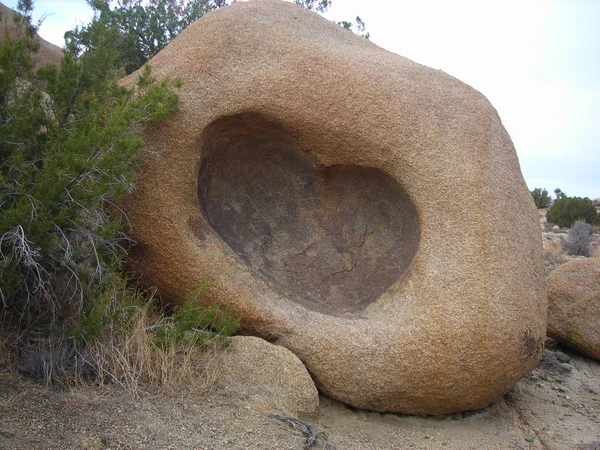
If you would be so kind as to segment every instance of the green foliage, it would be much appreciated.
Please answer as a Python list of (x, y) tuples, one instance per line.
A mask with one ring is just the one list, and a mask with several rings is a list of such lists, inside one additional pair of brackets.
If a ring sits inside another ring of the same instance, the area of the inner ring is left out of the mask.
[(240, 326), (240, 319), (234, 319), (230, 308), (219, 306), (217, 299), (213, 298), (209, 307), (204, 307), (203, 299), (209, 291), (210, 283), (202, 283), (198, 289), (189, 295), (186, 303), (182, 306), (156, 330), (155, 339), (156, 344), (162, 348), (174, 342), (179, 345), (201, 346), (210, 341), (216, 339), (223, 341), (234, 334)]
[(117, 274), (113, 274), (113, 280), (107, 284), (102, 292), (97, 292), (92, 301), (85, 304), (83, 310), (73, 317), (73, 322), (66, 328), (68, 336), (73, 337), (78, 344), (84, 344), (99, 341), (102, 337), (102, 333), (117, 326), (126, 326), (137, 311), (148, 306), (155, 308), (153, 294), (147, 296), (128, 286), (127, 281)]
[[(154, 295), (146, 295), (128, 287), (122, 279), (107, 291), (84, 311), (79, 314), (67, 333), (78, 343), (82, 344), (86, 343), (91, 344), (102, 340), (103, 333), (126, 329), (137, 326), (132, 320), (137, 317), (142, 310), (153, 311), (152, 314), (145, 314), (144, 329), (152, 336), (154, 344), (163, 350), (175, 346), (191, 346), (202, 347), (208, 342), (216, 339), (223, 342), (237, 331), (240, 325), (240, 319), (234, 319), (230, 308), (219, 306), (218, 298), (210, 295), (210, 282), (202, 283), (199, 288), (189, 295), (186, 302), (168, 318), (161, 310)], [(207, 300), (211, 306), (205, 307)]]
[(567, 197), (567, 196), (560, 188), (556, 188), (554, 191), (556, 198), (556, 200), (559, 200), (560, 198)]
[[(354, 32), (358, 35), (366, 39), (370, 39), (370, 33), (366, 32), (366, 23), (357, 15), (355, 23), (348, 21), (336, 21), (337, 24), (344, 28)], [(326, 12), (332, 3), (331, 0), (294, 0), (294, 3), (306, 9), (316, 11), (322, 13)]]
[[(151, 0), (142, 5), (142, 0), (122, 0), (111, 10), (111, 0), (87, 0), (95, 12), (100, 22), (107, 23), (115, 32), (113, 37), (114, 49), (119, 53), (119, 59), (117, 67), (124, 67), (127, 73), (131, 73), (139, 68), (150, 58), (161, 50), (187, 26), (210, 11), (226, 5), (226, 0)], [(85, 28), (77, 32), (83, 32)]]
[[(111, 8), (113, 0), (87, 0), (96, 15), (96, 20), (109, 25), (111, 32), (110, 38), (113, 43), (112, 49), (118, 55), (114, 68), (124, 68), (127, 74), (131, 73), (136, 70), (162, 49), (186, 27), (209, 12), (229, 4), (231, 0), (150, 0), (146, 2), (139, 0), (122, 0)], [(295, 4), (307, 9), (322, 13), (326, 12), (331, 5), (331, 0), (295, 0)], [(344, 27), (354, 31), (361, 36), (369, 39), (369, 33), (365, 32), (366, 28), (365, 23), (357, 15), (355, 24), (351, 22), (337, 22)], [(66, 33), (68, 41), (75, 35), (81, 35), (87, 33), (89, 26)]]
[(370, 33), (366, 32), (366, 25), (364, 21), (358, 16), (356, 18), (356, 23), (351, 22), (347, 21), (339, 21), (336, 23), (344, 28), (354, 32), (358, 35), (366, 39), (370, 39)]
[(28, 323), (35, 321), (57, 323), (61, 318), (74, 316), (84, 309), (84, 300), (99, 298), (113, 280), (123, 254), (123, 218), (112, 205), (121, 194), (131, 189), (137, 156), (145, 144), (135, 132), (142, 124), (152, 125), (178, 109), (177, 82), (155, 83), (148, 65), (132, 88), (118, 85), (119, 73), (115, 70), (120, 55), (112, 43), (116, 32), (111, 25), (96, 18), (85, 29), (70, 34), (60, 69), (51, 65), (32, 73), (35, 45), (29, 23), (23, 22), (28, 31), (24, 38), (6, 38), (0, 49), (0, 237), (0, 311)]
[(107, 319), (106, 312), (110, 304), (105, 300), (92, 303), (89, 311), (79, 314), (75, 323), (70, 332), (70, 335), (79, 343), (83, 343), (98, 340), (100, 337)]
[(551, 200), (546, 189), (536, 188), (531, 192), (535, 204), (537, 208), (546, 208), (550, 204)]
[[(14, 14), (12, 19), (16, 27), (19, 31), (20, 39), (10, 39), (8, 28), (0, 30), (4, 38), (3, 49), (0, 55), (0, 64), (4, 71), (0, 73), (0, 79), (6, 82), (19, 74), (27, 73), (33, 69), (33, 60), (27, 56), (38, 50), (40, 46), (39, 41), (32, 39), (37, 29), (32, 25), (31, 18), (33, 0), (19, 0), (18, 7), (22, 14)], [(11, 18), (6, 18), (8, 22)], [(6, 95), (6, 91), (1, 93)]]
[(548, 211), (546, 216), (548, 221), (556, 224), (562, 227), (569, 227), (580, 219), (592, 225), (597, 220), (598, 214), (590, 199), (589, 198), (571, 197), (563, 197), (554, 202), (553, 206)]
[[(33, 57), (38, 46), (33, 37), (35, 28), (30, 25), (31, 1), (22, 3), (26, 19), (17, 18), (23, 32), (16, 37), (6, 36), (0, 50), (0, 241), (0, 325), (18, 331), (15, 359), (18, 371), (61, 383), (86, 378), (119, 382), (134, 394), (140, 381), (163, 387), (192, 376), (191, 355), (198, 348), (204, 351), (208, 342), (225, 339), (238, 329), (240, 320), (233, 320), (229, 309), (216, 306), (205, 308), (208, 285), (203, 285), (182, 308), (168, 318), (154, 303), (154, 299), (127, 286), (120, 269), (128, 240), (123, 230), (126, 220), (114, 201), (132, 188), (137, 157), (144, 144), (137, 132), (141, 127), (150, 127), (177, 110), (179, 79), (156, 83), (147, 64), (130, 87), (121, 86), (118, 79), (131, 64), (118, 45), (124, 31), (99, 12), (90, 23), (67, 34), (63, 59), (60, 67), (45, 67), (34, 73)], [(35, 327), (35, 341), (27, 342), (28, 330)], [(150, 1), (152, 7), (174, 2)], [(125, 1), (120, 7), (135, 5), (133, 1)]]

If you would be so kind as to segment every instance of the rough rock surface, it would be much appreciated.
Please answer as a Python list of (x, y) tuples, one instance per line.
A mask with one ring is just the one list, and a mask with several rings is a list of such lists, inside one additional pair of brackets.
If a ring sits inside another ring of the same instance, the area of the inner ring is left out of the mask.
[[(48, 64), (53, 64), (60, 65), (62, 57), (62, 52), (61, 48), (45, 40), (36, 34), (36, 38), (40, 41), (40, 47), (35, 56), (35, 67), (36, 69)], [(2, 44), (5, 36), (5, 31), (6, 29), (12, 38), (17, 37), (18, 29), (13, 20), (14, 11), (0, 2), (0, 44)]]
[(223, 390), (229, 394), (249, 401), (260, 408), (270, 409), (294, 416), (308, 418), (313, 418), (317, 416), (319, 405), (318, 392), (308, 372), (300, 360), (291, 352), (285, 348), (269, 343), (260, 338), (248, 336), (238, 336), (232, 338), (229, 346), (220, 361), (218, 371)]
[(548, 336), (590, 357), (600, 360), (600, 261), (591, 258), (576, 259), (560, 266), (548, 276)]
[(150, 62), (157, 76), (182, 78), (180, 113), (146, 133), (147, 151), (138, 172), (137, 191), (124, 202), (137, 241), (130, 266), (157, 286), (164, 300), (176, 305), (203, 280), (211, 280), (216, 291), (243, 319), (244, 331), (288, 348), (303, 361), (320, 391), (358, 408), (411, 413), (442, 413), (483, 408), (534, 367), (541, 354), (546, 324), (546, 293), (536, 209), (522, 177), (512, 143), (496, 112), (483, 95), (453, 77), (388, 52), (317, 15), (285, 1), (263, 0), (235, 4), (211, 13), (189, 27)]

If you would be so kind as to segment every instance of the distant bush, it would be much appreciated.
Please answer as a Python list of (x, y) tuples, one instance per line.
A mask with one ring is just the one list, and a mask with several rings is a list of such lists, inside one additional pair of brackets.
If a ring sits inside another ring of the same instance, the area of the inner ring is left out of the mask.
[(565, 197), (556, 201), (548, 211), (546, 215), (548, 221), (556, 224), (563, 228), (571, 227), (577, 220), (581, 220), (589, 224), (594, 224), (598, 218), (598, 214), (590, 199), (577, 197)]
[(550, 204), (551, 200), (546, 189), (536, 188), (531, 192), (535, 204), (537, 208), (546, 208)]
[(562, 248), (567, 254), (584, 256), (589, 257), (590, 255), (590, 246), (592, 239), (592, 225), (583, 221), (577, 221), (568, 232), (567, 238), (562, 240)]
[(561, 190), (560, 188), (556, 188), (554, 191), (554, 192), (556, 196), (556, 200), (567, 197), (566, 193)]

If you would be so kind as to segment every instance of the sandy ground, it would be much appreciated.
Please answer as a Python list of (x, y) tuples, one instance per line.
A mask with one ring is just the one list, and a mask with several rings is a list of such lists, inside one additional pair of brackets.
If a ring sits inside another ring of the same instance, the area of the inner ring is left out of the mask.
[[(137, 402), (116, 387), (88, 387), (59, 392), (28, 379), (3, 372), (0, 376), (0, 449), (303, 449), (307, 437), (292, 426), (292, 422), (274, 416), (272, 411), (257, 409), (244, 401), (218, 392), (210, 396), (189, 396), (178, 398), (146, 393)], [(551, 350), (546, 350), (544, 359), (538, 368), (522, 380), (503, 397), (486, 409), (470, 413), (426, 417), (385, 414), (356, 410), (321, 396), (319, 417), (308, 425), (323, 432), (312, 448), (317, 449), (581, 449), (600, 449), (600, 363), (565, 350), (572, 359), (569, 364), (559, 363)]]

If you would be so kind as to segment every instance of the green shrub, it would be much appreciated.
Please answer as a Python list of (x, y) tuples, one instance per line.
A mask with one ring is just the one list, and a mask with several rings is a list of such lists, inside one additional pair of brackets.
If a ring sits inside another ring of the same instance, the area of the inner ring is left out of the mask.
[(110, 306), (108, 301), (103, 300), (91, 304), (88, 311), (82, 311), (76, 318), (76, 320), (69, 334), (78, 342), (81, 343), (97, 340), (101, 337), (102, 332), (107, 321), (107, 312)]
[(30, 25), (31, 0), (18, 2), (25, 16), (17, 19), (26, 32), (15, 39), (5, 34), (0, 50), (0, 343), (12, 335), (10, 346), (18, 370), (52, 382), (67, 383), (87, 377), (120, 383), (135, 396), (140, 383), (157, 387), (192, 385), (207, 372), (201, 367), (196, 371), (196, 354), (211, 348), (208, 343), (222, 341), (238, 329), (240, 321), (233, 319), (228, 309), (215, 306), (203, 308), (207, 303), (208, 284), (202, 285), (179, 310), (169, 317), (155, 303), (153, 295), (147, 296), (128, 286), (120, 271), (128, 239), (124, 232), (127, 219), (114, 205), (121, 195), (132, 189), (137, 158), (145, 143), (137, 133), (141, 127), (150, 127), (177, 110), (179, 80), (154, 81), (150, 66), (143, 67), (136, 82), (130, 87), (122, 87), (118, 82), (123, 72), (123, 55), (115, 44), (124, 32), (100, 13), (87, 25), (67, 33), (61, 67), (47, 66), (34, 73), (33, 57), (39, 46), (33, 37), (35, 28)]
[(571, 227), (577, 220), (581, 220), (589, 224), (593, 224), (597, 220), (598, 214), (590, 199), (577, 197), (565, 197), (556, 201), (548, 211), (546, 215), (548, 221), (556, 224), (564, 228)]
[[(201, 284), (198, 289), (188, 295), (187, 301), (171, 315), (165, 315), (160, 304), (153, 293), (145, 294), (128, 287), (125, 281), (121, 285), (107, 291), (103, 297), (79, 314), (67, 334), (72, 337), (79, 343), (89, 343), (103, 340), (103, 334), (118, 329), (126, 329), (131, 326), (131, 320), (142, 309), (147, 310), (146, 329), (156, 345), (162, 349), (175, 345), (189, 345), (201, 347), (209, 341), (216, 340), (223, 342), (237, 331), (240, 325), (240, 319), (235, 319), (229, 307), (220, 305), (219, 300), (210, 293), (210, 283), (206, 282)], [(210, 305), (204, 306), (208, 301)]]
[(211, 306), (205, 308), (203, 299), (210, 291), (210, 283), (202, 283), (198, 289), (188, 295), (186, 303), (177, 309), (175, 313), (158, 327), (155, 334), (155, 342), (161, 349), (172, 342), (179, 345), (185, 345), (202, 346), (209, 341), (216, 339), (223, 342), (237, 331), (240, 325), (240, 320), (234, 318), (230, 309), (219, 305), (218, 300), (214, 297), (210, 299)]
[(37, 48), (30, 23), (24, 18), (21, 23), (27, 31), (22, 38), (5, 37), (0, 48), (0, 216), (0, 316), (26, 327), (33, 324), (55, 327), (87, 310), (90, 315), (89, 331), (96, 314), (85, 304), (99, 302), (117, 275), (127, 239), (123, 232), (124, 217), (109, 209), (120, 195), (131, 189), (137, 157), (145, 144), (136, 132), (141, 125), (150, 126), (178, 109), (177, 81), (154, 82), (149, 65), (143, 70), (134, 87), (126, 88), (118, 84), (120, 73), (115, 66), (120, 56), (112, 44), (116, 31), (107, 24), (97, 20), (69, 35), (60, 69), (51, 65), (33, 73), (33, 57)]
[(551, 200), (546, 189), (536, 188), (531, 192), (535, 204), (537, 208), (546, 208), (550, 204)]

